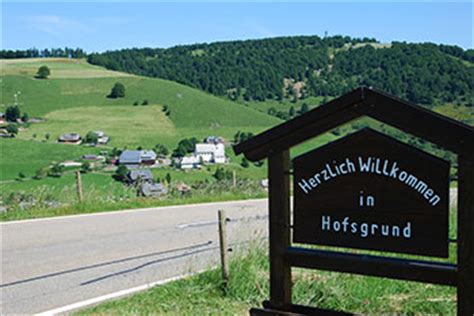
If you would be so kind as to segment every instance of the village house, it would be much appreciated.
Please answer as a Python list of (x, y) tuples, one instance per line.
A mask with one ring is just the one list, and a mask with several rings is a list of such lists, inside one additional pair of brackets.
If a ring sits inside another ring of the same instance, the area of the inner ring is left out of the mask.
[[(227, 162), (227, 159), (225, 155), (225, 147), (223, 143), (213, 143), (199, 143), (195, 145), (195, 150), (192, 156), (188, 156), (177, 159), (176, 162), (177, 166), (182, 169), (193, 169), (200, 168), (202, 163), (209, 163), (222, 164)], [(211, 138), (212, 142), (218, 138)], [(206, 140), (210, 138), (208, 137)]]
[(149, 197), (158, 197), (164, 195), (168, 193), (168, 189), (162, 183), (158, 183), (153, 180), (153, 175), (150, 169), (135, 169), (130, 171), (127, 175), (127, 182), (132, 185), (133, 185), (137, 188), (137, 192), (140, 196)]
[(212, 144), (202, 143), (196, 144), (194, 155), (204, 162), (207, 163), (217, 163), (219, 164), (226, 163), (225, 148), (223, 143)]
[(144, 182), (153, 182), (153, 176), (151, 170), (147, 169), (134, 169), (129, 172), (127, 176), (130, 183), (136, 183), (137, 181)]
[(104, 145), (108, 143), (110, 139), (108, 136), (107, 137), (103, 131), (95, 131), (93, 132), (97, 137), (97, 144), (102, 145)]
[(125, 150), (120, 155), (118, 163), (124, 165), (130, 166), (147, 165), (155, 165), (157, 156), (153, 150)]
[(82, 140), (81, 136), (79, 134), (75, 133), (67, 133), (69, 134), (64, 134), (60, 136), (59, 135), (58, 142), (72, 144), (80, 144)]
[(209, 136), (204, 139), (204, 143), (209, 144), (220, 144), (218, 143), (224, 144), (224, 138), (219, 136)]
[(161, 183), (156, 183), (146, 182), (141, 184), (140, 190), (140, 194), (145, 197), (157, 197), (168, 194), (168, 188), (167, 190), (166, 186)]
[(197, 157), (193, 155), (193, 156), (182, 157), (176, 160), (178, 166), (182, 169), (196, 169), (201, 168), (201, 160)]

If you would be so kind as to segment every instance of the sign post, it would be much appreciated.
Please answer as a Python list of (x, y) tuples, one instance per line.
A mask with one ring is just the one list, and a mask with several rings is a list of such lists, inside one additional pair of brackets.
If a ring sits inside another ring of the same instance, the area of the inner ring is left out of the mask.
[[(321, 313), (347, 315), (348, 313), (292, 304), (291, 299), (291, 266), (423, 282), (458, 287), (458, 315), (474, 315), (474, 128), (376, 90), (360, 88), (260, 134), (234, 147), (235, 154), (243, 153), (251, 162), (269, 158), (270, 300), (263, 303), (264, 308), (252, 308), (251, 315), (316, 314)], [(449, 258), (449, 162), (370, 129), (364, 129), (293, 159), (293, 173), (290, 169), (290, 148), (361, 116), (368, 116), (438, 145), (458, 155), (458, 207), (457, 264), (303, 248), (291, 245), (291, 234), (295, 243), (322, 245), (445, 258)], [(290, 220), (290, 178), (293, 174), (294, 205), (293, 224)]]

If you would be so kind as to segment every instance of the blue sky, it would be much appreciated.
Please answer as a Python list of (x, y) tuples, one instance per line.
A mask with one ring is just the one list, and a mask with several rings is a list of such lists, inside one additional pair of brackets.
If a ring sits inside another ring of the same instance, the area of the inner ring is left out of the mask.
[(347, 35), (355, 37), (374, 37), (382, 42), (398, 41), (419, 42), (432, 42), (458, 45), (465, 48), (472, 48), (472, 24), (473, 8), (471, 2), (386, 2), (380, 1), (358, 2), (310, 2), (292, 3), (264, 1), (259, 3), (243, 2), (142, 2), (61, 2), (49, 3), (32, 1), (28, 2), (2, 2), (2, 48), (9, 49), (64, 47), (80, 47), (89, 52), (131, 47), (167, 47), (182, 44), (293, 35), (323, 35), (327, 31), (329, 35)]

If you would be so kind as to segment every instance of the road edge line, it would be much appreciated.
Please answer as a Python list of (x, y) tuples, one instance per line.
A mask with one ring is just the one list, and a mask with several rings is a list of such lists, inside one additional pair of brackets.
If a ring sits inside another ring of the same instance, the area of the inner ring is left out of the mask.
[(97, 297), (85, 300), (64, 306), (38, 313), (35, 313), (35, 315), (40, 316), (52, 316), (70, 312), (111, 300), (125, 297), (129, 295), (144, 291), (156, 286), (163, 285), (171, 282), (180, 280), (186, 278), (208, 271), (208, 269), (203, 269), (195, 272), (184, 274), (153, 282), (127, 289), (107, 294)]

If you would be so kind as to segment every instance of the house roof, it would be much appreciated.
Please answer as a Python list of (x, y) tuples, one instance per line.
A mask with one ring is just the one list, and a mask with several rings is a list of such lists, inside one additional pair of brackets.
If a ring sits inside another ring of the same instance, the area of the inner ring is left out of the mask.
[(168, 190), (162, 183), (143, 183), (141, 186), (141, 193), (142, 191), (143, 195), (148, 196), (156, 195), (165, 194), (169, 191)]
[(244, 142), (238, 144), (233, 147), (234, 151), (237, 155), (242, 153), (251, 161), (257, 161), (265, 158), (274, 153), (286, 150), (309, 139), (322, 134), (338, 126), (362, 116), (368, 116), (402, 130), (413, 135), (420, 137), (454, 152), (470, 154), (474, 151), (474, 127), (462, 123), (378, 90), (365, 87), (361, 87), (314, 109), (302, 115), (272, 128)]
[(75, 133), (67, 133), (69, 134), (64, 134), (59, 137), (59, 140), (66, 141), (77, 141), (81, 139), (81, 136), (79, 134)]
[(140, 179), (145, 180), (152, 180), (153, 178), (153, 176), (151, 170), (147, 169), (134, 169), (136, 170), (131, 170), (129, 173), (129, 178), (134, 181), (140, 178)]
[(119, 162), (121, 163), (130, 164), (139, 164), (144, 160), (156, 160), (156, 153), (152, 150), (126, 150), (121, 153), (121, 154), (119, 158)]
[(141, 151), (137, 150), (126, 150), (122, 152), (119, 158), (119, 162), (122, 163), (134, 163), (138, 164), (141, 163)]
[(151, 160), (155, 160), (157, 156), (156, 153), (152, 150), (142, 150), (141, 153), (141, 157), (142, 159)]
[(186, 156), (181, 158), (180, 163), (181, 165), (186, 164), (193, 164), (200, 163), (200, 158), (196, 156)]

